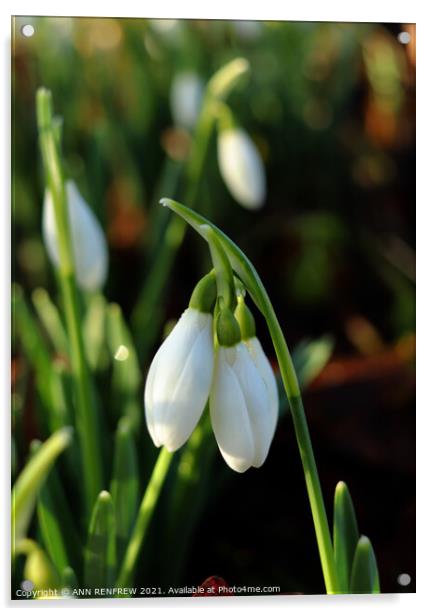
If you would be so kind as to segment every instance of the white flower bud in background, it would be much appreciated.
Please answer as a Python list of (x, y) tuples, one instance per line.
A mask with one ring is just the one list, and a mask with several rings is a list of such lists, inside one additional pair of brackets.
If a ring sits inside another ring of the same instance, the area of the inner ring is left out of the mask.
[(185, 71), (179, 73), (174, 77), (171, 88), (170, 97), (170, 101), (173, 119), (176, 125), (189, 130), (194, 128), (200, 112), (203, 96), (204, 89), (203, 82), (197, 74), (191, 71)]
[(238, 203), (248, 209), (255, 210), (261, 208), (264, 204), (266, 193), (266, 187), (264, 166), (256, 147), (247, 133), (238, 127), (222, 129), (218, 136), (218, 162), (221, 174), (229, 191)]
[[(106, 280), (108, 268), (108, 251), (105, 237), (99, 222), (94, 214), (79, 192), (73, 181), (66, 181), (65, 188), (68, 208), (69, 220), (76, 279), (80, 288), (87, 291), (95, 291), (101, 289)], [(53, 201), (50, 192), (46, 191), (43, 208), (43, 218), (42, 227), (44, 242), (50, 260), (54, 267), (58, 268), (60, 263), (59, 250), (57, 238), (56, 221)]]
[(248, 42), (255, 42), (261, 37), (263, 29), (263, 24), (257, 21), (243, 20), (234, 20), (232, 22), (233, 28), (235, 32), (239, 39)]
[(221, 453), (229, 467), (238, 472), (244, 472), (252, 466), (260, 467), (266, 459), (274, 433), (276, 423), (273, 410), (270, 409), (270, 399), (268, 389), (260, 371), (255, 364), (244, 342), (228, 347), (222, 346), (218, 348), (213, 382), (210, 397), (210, 411), (213, 430)]
[(187, 440), (196, 426), (202, 414), (210, 392), (213, 370), (214, 354), (212, 328), (212, 314), (201, 312), (195, 308), (189, 307), (185, 311), (154, 357), (147, 378), (145, 388), (145, 411), (147, 426), (155, 446), (159, 447), (163, 445), (172, 452), (182, 446)]

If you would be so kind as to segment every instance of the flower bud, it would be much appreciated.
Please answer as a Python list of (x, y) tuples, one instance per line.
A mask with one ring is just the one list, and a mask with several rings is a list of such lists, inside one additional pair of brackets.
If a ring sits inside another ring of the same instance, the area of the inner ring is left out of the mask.
[(210, 397), (210, 410), (212, 427), (221, 453), (229, 467), (238, 472), (244, 472), (252, 466), (260, 467), (266, 459), (275, 429), (275, 421), (269, 406), (267, 387), (260, 373), (249, 354), (246, 346), (242, 341), (231, 347), (219, 347), (217, 352), (215, 372)]
[[(77, 284), (85, 291), (98, 291), (104, 284), (107, 276), (108, 264), (108, 251), (105, 237), (98, 221), (91, 209), (82, 197), (73, 181), (67, 181), (65, 185), (71, 238)], [(42, 228), (45, 245), (51, 262), (55, 268), (59, 268), (60, 262), (56, 222), (53, 200), (49, 191), (47, 190), (45, 196), (43, 208), (43, 219)]]
[(254, 143), (245, 131), (236, 127), (220, 130), (218, 137), (218, 163), (222, 177), (229, 191), (237, 202), (245, 208), (253, 210), (261, 208), (264, 204), (266, 193), (264, 166)]
[(194, 128), (200, 112), (203, 96), (203, 82), (197, 74), (191, 71), (185, 71), (176, 74), (172, 83), (170, 95), (170, 101), (173, 119), (176, 125), (189, 130)]
[(159, 447), (163, 445), (172, 452), (181, 447), (187, 440), (198, 423), (209, 396), (213, 372), (214, 354), (212, 328), (212, 314), (201, 312), (195, 308), (189, 307), (183, 314), (154, 357), (147, 378), (145, 388), (145, 411), (147, 426), (155, 446)]

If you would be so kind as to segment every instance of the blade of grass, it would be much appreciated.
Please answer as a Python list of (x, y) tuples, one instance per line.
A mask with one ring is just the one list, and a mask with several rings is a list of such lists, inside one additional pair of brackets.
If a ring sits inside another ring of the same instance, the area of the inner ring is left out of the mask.
[(45, 551), (35, 541), (28, 539), (23, 539), (17, 547), (17, 553), (26, 554), (27, 558), (24, 567), (24, 579), (31, 581), (33, 584), (33, 590), (37, 591), (39, 590), (43, 591), (54, 590), (60, 588), (61, 580), (58, 572)]

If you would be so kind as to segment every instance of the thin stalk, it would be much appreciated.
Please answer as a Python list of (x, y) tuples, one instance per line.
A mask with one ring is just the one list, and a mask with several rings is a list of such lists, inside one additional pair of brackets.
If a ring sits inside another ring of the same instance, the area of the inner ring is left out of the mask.
[(303, 406), (297, 377), (284, 336), (268, 294), (254, 266), (238, 246), (219, 229), (205, 218), (185, 206), (170, 199), (162, 199), (160, 203), (170, 208), (192, 226), (204, 239), (208, 240), (207, 224), (214, 230), (214, 241), (218, 240), (226, 252), (232, 266), (244, 284), (266, 320), (276, 353), (286, 394), (288, 398), (304, 473), (324, 579), (327, 593), (332, 594), (339, 592), (339, 587), (336, 566), (330, 532), (320, 483), (308, 426)]
[(134, 528), (131, 535), (117, 581), (116, 586), (120, 588), (132, 584), (134, 573), (141, 547), (151, 520), (164, 482), (169, 469), (173, 454), (169, 452), (166, 448), (162, 448), (156, 462), (150, 479), (146, 488), (138, 514)]
[(102, 461), (100, 455), (101, 451), (97, 416), (92, 401), (91, 379), (85, 355), (81, 326), (81, 318), (78, 293), (75, 280), (74, 264), (63, 172), (57, 141), (57, 129), (53, 122), (51, 94), (48, 90), (41, 88), (37, 94), (37, 117), (41, 151), (43, 160), (47, 187), (53, 198), (60, 262), (58, 271), (70, 348), (71, 362), (76, 395), (76, 421), (82, 456), (82, 467), (86, 506), (89, 513), (92, 508), (95, 500), (103, 485)]

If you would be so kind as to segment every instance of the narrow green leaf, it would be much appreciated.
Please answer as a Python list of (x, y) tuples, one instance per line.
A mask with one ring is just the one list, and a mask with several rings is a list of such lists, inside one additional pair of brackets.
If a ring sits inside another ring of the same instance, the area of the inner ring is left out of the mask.
[(88, 534), (88, 538), (85, 552), (84, 575), (84, 583), (87, 588), (93, 589), (102, 587), (113, 584), (115, 571), (114, 570), (116, 560), (115, 555), (115, 522), (113, 502), (110, 494), (106, 491), (102, 491), (98, 496), (93, 510)]
[(139, 496), (139, 472), (136, 447), (129, 418), (124, 417), (119, 421), (115, 439), (113, 474), (110, 489), (112, 495), (114, 506), (116, 524), (117, 546), (117, 554), (120, 559), (123, 555), (137, 513)]
[(20, 474), (14, 486), (12, 494), (12, 544), (14, 553), (17, 542), (26, 535), (29, 524), (34, 510), (37, 493), (44, 480), (45, 480), (50, 469), (59, 455), (70, 445), (72, 438), (72, 428), (67, 427), (57, 431), (47, 441), (43, 443), (29, 461)]
[(39, 491), (37, 499), (37, 513), (40, 531), (44, 546), (58, 571), (62, 571), (70, 565), (79, 566), (81, 554), (81, 543), (79, 535), (62, 487), (56, 469), (52, 469)]
[(380, 588), (379, 575), (374, 551), (371, 543), (368, 537), (362, 535), (359, 540), (357, 546), (352, 567), (350, 589), (351, 593), (369, 594), (380, 593)]
[(73, 568), (68, 566), (63, 570), (61, 578), (62, 580), (62, 588), (66, 588), (72, 591), (79, 587), (78, 582), (76, 574)]
[(50, 387), (51, 381), (51, 356), (49, 350), (34, 317), (31, 312), (24, 298), (22, 290), (18, 285), (13, 285), (12, 292), (13, 337), (20, 343), (24, 354), (36, 372), (37, 389), (43, 404), (49, 413), (53, 407)]
[(106, 301), (103, 295), (95, 293), (90, 296), (83, 324), (83, 335), (85, 346), (86, 356), (92, 370), (96, 370), (100, 366), (103, 356), (105, 331), (104, 327), (105, 323)]
[(352, 564), (359, 538), (359, 534), (356, 517), (352, 501), (347, 485), (342, 480), (336, 486), (334, 502), (334, 550), (339, 581), (341, 592), (348, 592), (350, 581)]
[(320, 338), (299, 344), (292, 354), (295, 367), (301, 386), (304, 387), (313, 381), (327, 364), (332, 354), (334, 346), (334, 342), (331, 336), (325, 335)]
[(67, 337), (63, 323), (58, 309), (49, 296), (46, 290), (42, 288), (36, 288), (32, 294), (32, 302), (41, 323), (56, 352), (64, 356), (69, 356), (69, 346)]
[(130, 418), (132, 428), (135, 432), (140, 425), (142, 414), (142, 406), (140, 389), (142, 384), (142, 377), (131, 335), (124, 321), (120, 307), (115, 304), (110, 304), (107, 310), (107, 337), (113, 364), (112, 383), (112, 397), (114, 407), (120, 409), (123, 415)]

